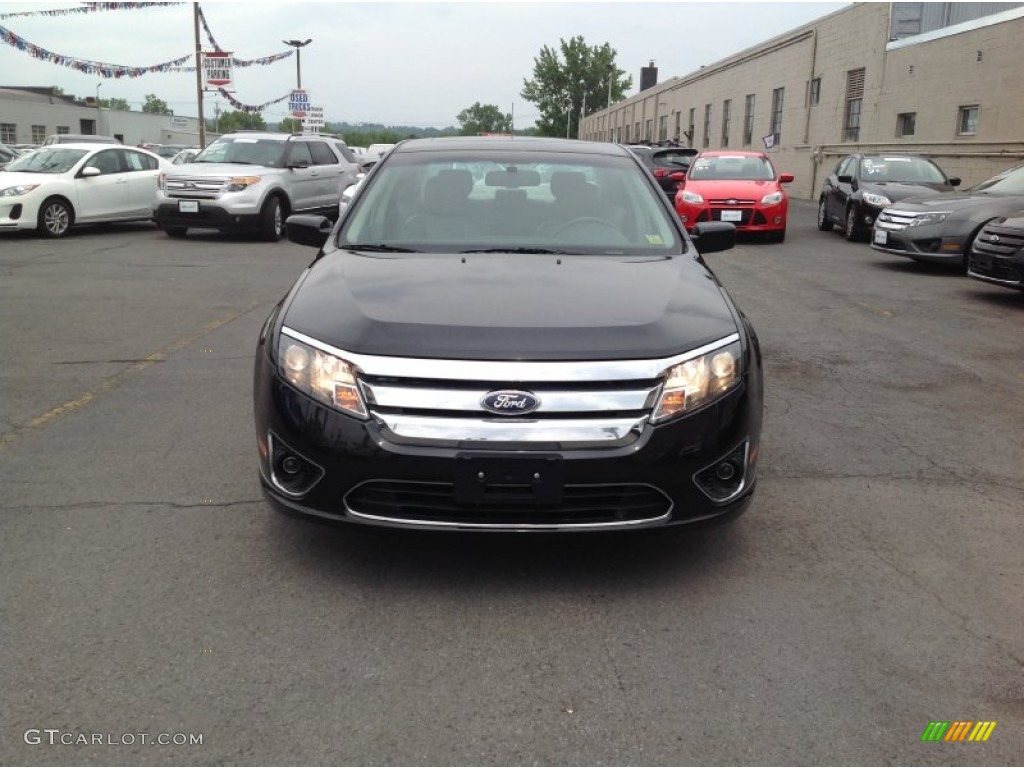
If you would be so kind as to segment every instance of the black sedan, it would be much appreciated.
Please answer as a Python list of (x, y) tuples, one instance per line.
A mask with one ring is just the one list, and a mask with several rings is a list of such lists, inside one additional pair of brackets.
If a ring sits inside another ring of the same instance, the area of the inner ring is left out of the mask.
[(270, 315), (258, 340), (254, 375), (255, 421), (262, 488), (272, 504), (281, 511), (325, 520), (420, 529), (496, 531), (610, 531), (730, 520), (749, 506), (756, 483), (763, 404), (761, 356), (755, 331), (696, 252), (730, 249), (736, 239), (733, 224), (705, 221), (688, 235), (636, 158), (620, 145), (543, 139), (464, 138), (407, 140), (382, 159), (336, 223), (317, 216), (291, 216), (286, 223), (291, 241), (320, 247), (317, 257)]
[(1024, 210), (1024, 165), (1017, 165), (969, 189), (956, 193), (906, 199), (882, 211), (875, 223), (871, 244), (874, 249), (924, 262), (943, 263), (965, 268), (972, 243), (986, 223), (998, 217), (1008, 216)]
[(931, 160), (917, 156), (887, 154), (883, 155), (851, 154), (841, 159), (824, 182), (819, 199), (818, 216), (818, 230), (828, 231), (839, 225), (848, 240), (860, 240), (866, 237), (879, 213), (886, 207), (906, 198), (952, 191), (962, 181), (956, 177), (950, 178)]
[(651, 172), (668, 198), (674, 201), (679, 185), (685, 180), (685, 174), (688, 169), (693, 158), (698, 154), (698, 150), (674, 145), (670, 146), (628, 145), (628, 147)]
[(969, 255), (968, 276), (980, 280), (1005, 287), (1024, 291), (1024, 211), (1014, 216), (998, 218), (987, 223), (973, 242)]

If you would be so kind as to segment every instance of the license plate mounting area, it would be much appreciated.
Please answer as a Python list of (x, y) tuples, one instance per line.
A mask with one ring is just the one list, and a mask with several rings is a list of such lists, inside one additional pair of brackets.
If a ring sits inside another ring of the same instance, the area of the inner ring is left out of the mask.
[(528, 457), (511, 456), (504, 454), (475, 452), (457, 454), (455, 465), (455, 500), (459, 505), (498, 507), (530, 507), (554, 506), (562, 501), (564, 476), (562, 457), (556, 454), (532, 454)]

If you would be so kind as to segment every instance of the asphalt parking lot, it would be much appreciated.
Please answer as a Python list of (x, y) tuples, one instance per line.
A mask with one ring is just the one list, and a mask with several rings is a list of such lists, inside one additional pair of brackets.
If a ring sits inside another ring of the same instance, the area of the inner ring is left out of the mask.
[[(759, 487), (750, 511), (731, 526), (688, 532), (554, 537), (429, 535), (327, 528), (278, 516), (260, 499), (251, 403), (252, 355), (260, 325), (314, 253), (311, 249), (208, 234), (175, 241), (146, 224), (83, 230), (61, 242), (20, 235), (0, 237), (0, 532), (0, 764), (814, 764), (1015, 765), (1024, 752), (1024, 295), (890, 256), (814, 228), (814, 203), (796, 202), (784, 245), (745, 243), (707, 259), (759, 332), (765, 358), (766, 406)], [(920, 735), (933, 720), (997, 721), (987, 743), (923, 743)], [(201, 734), (202, 744), (143, 745), (142, 734)]]

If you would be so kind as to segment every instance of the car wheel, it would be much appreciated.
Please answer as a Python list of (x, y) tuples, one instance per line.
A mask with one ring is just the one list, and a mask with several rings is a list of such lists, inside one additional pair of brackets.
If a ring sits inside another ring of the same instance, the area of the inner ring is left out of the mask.
[(284, 228), (284, 217), (279, 198), (272, 195), (265, 203), (261, 211), (259, 228), (261, 239), (270, 242), (276, 242), (281, 239)]
[(59, 238), (67, 235), (74, 221), (74, 213), (69, 203), (59, 198), (50, 198), (43, 203), (38, 214), (38, 230), (42, 235), (52, 238)]
[(854, 241), (859, 240), (861, 236), (860, 229), (857, 222), (858, 212), (856, 206), (850, 206), (847, 210), (845, 224), (845, 236), (848, 241)]
[(187, 227), (171, 226), (165, 226), (163, 229), (168, 236), (177, 239), (184, 238), (187, 233)]
[(831, 231), (833, 228), (833, 223), (829, 218), (827, 212), (826, 198), (822, 197), (819, 203), (817, 218), (817, 228), (821, 231)]

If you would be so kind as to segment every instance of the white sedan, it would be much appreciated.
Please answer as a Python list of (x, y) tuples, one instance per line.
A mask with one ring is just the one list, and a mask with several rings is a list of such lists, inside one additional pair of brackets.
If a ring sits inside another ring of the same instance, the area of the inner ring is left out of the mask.
[(167, 161), (151, 152), (129, 147), (94, 144), (61, 144), (42, 148), (12, 161), (0, 174), (0, 231), (34, 229), (46, 237), (63, 237), (77, 224), (151, 220), (159, 172), (171, 167)]

